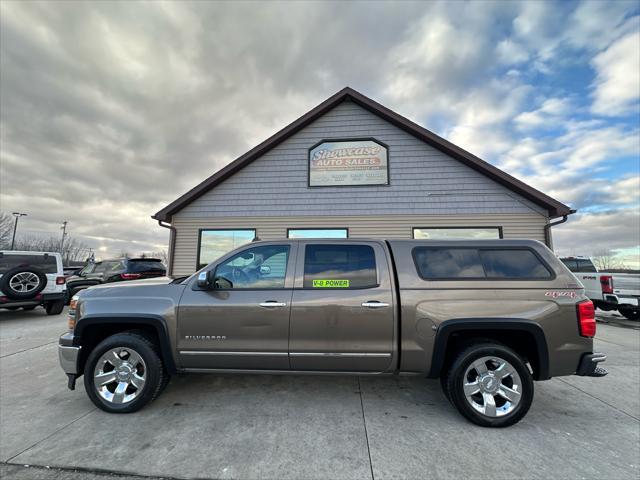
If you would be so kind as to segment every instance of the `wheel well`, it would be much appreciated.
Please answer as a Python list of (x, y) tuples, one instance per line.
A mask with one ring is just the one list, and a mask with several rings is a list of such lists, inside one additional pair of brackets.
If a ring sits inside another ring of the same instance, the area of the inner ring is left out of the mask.
[(445, 372), (453, 362), (457, 354), (469, 345), (476, 343), (493, 342), (501, 344), (510, 348), (520, 355), (531, 367), (533, 378), (537, 380), (543, 379), (547, 375), (543, 372), (541, 355), (539, 349), (536, 337), (530, 332), (522, 330), (488, 329), (474, 329), (472, 330), (460, 330), (452, 332), (446, 340), (446, 347), (444, 353), (444, 358), (440, 372)]
[(157, 345), (161, 353), (165, 365), (170, 371), (174, 370), (173, 361), (169, 358), (162, 342), (159, 336), (157, 328), (150, 324), (130, 322), (110, 322), (88, 325), (82, 329), (81, 338), (81, 342), (82, 348), (80, 356), (80, 373), (84, 370), (85, 363), (92, 350), (101, 342), (105, 339), (117, 333), (131, 332), (135, 332), (143, 335)]

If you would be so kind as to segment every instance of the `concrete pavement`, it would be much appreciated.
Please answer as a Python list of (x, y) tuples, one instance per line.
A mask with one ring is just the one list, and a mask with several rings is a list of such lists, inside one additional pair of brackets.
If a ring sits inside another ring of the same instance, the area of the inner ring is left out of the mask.
[[(640, 474), (640, 406), (639, 402), (640, 330), (598, 324), (597, 348), (610, 356), (605, 366), (611, 373), (603, 379), (568, 377), (537, 383), (533, 406), (523, 421), (509, 429), (493, 430), (476, 427), (459, 416), (442, 395), (438, 382), (411, 377), (361, 377), (188, 375), (174, 378), (159, 400), (133, 415), (109, 415), (95, 408), (87, 398), (80, 381), (75, 391), (66, 390), (66, 379), (57, 363), (56, 338), (66, 327), (65, 315), (49, 317), (38, 310), (31, 312), (0, 312), (0, 462), (0, 475), (4, 478), (104, 478), (105, 472), (173, 478), (318, 479), (357, 478), (637, 478)], [(40, 467), (24, 469), (25, 463)]]

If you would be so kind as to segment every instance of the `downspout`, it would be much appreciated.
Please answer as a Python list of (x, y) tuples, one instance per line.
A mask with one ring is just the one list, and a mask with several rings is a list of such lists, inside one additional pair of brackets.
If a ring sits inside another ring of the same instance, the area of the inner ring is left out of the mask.
[(170, 230), (170, 237), (169, 246), (167, 272), (167, 276), (171, 277), (173, 274), (174, 254), (176, 234), (176, 230), (175, 227), (161, 220), (158, 220), (158, 224), (162, 227)]
[(552, 223), (547, 223), (544, 227), (544, 233), (545, 243), (547, 247), (552, 248), (551, 243), (551, 232), (550, 234), (551, 227), (559, 225), (566, 222), (568, 220), (568, 216), (576, 212), (578, 210), (571, 209), (568, 214), (563, 215), (562, 219)]

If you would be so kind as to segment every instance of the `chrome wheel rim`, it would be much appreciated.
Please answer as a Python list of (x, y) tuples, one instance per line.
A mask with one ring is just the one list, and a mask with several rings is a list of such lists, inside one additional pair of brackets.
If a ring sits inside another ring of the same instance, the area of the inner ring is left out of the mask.
[(143, 391), (147, 376), (146, 364), (140, 355), (133, 349), (126, 347), (118, 347), (105, 352), (98, 361), (94, 370), (94, 387), (101, 398), (110, 403), (119, 405), (129, 403), (139, 396)]
[(474, 410), (483, 415), (493, 418), (504, 416), (512, 412), (521, 401), (522, 393), (522, 381), (514, 366), (505, 360), (494, 356), (484, 356), (471, 363), (465, 371), (463, 389), (466, 400)]
[(38, 286), (40, 282), (39, 277), (35, 273), (29, 272), (21, 272), (14, 275), (10, 278), (9, 283), (10, 288), (17, 292), (24, 293), (28, 293), (35, 290)]

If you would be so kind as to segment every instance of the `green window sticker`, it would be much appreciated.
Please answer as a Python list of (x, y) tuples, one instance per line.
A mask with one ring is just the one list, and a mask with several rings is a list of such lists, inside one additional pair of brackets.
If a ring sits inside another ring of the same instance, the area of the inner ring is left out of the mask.
[(313, 280), (312, 284), (313, 288), (349, 288), (350, 284), (350, 280), (321, 279), (323, 280)]

